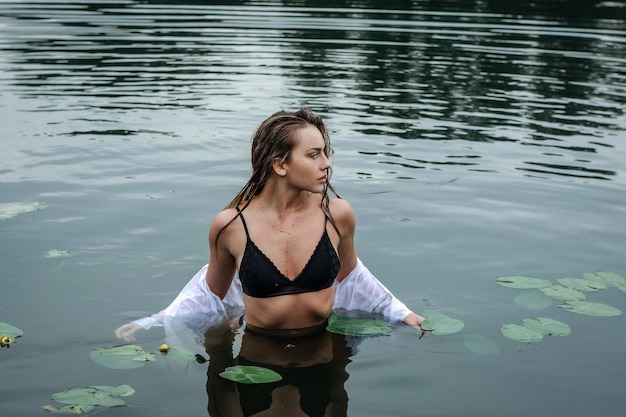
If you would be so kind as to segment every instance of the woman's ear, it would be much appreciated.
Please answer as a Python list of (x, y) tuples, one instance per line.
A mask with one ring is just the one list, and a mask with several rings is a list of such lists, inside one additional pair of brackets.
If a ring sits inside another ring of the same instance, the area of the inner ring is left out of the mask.
[(272, 163), (272, 167), (276, 173), (277, 174), (282, 177), (286, 175), (286, 170), (287, 172), (284, 162), (277, 158), (275, 159), (274, 159)]

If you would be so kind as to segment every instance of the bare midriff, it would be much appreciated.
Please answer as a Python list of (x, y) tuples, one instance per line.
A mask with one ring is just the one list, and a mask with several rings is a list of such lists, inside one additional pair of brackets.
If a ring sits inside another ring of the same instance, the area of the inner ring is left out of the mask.
[(319, 291), (262, 298), (257, 298), (244, 295), (244, 299), (246, 311), (245, 316), (246, 323), (255, 327), (263, 329), (300, 329), (317, 326), (324, 323), (327, 319), (332, 309), (334, 300), (334, 286)]

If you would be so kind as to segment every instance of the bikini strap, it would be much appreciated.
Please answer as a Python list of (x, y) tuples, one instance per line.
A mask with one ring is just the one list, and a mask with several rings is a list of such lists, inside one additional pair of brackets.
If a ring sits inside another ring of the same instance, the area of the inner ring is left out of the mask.
[(236, 209), (241, 220), (247, 237), (249, 240), (250, 238), (248, 230), (247, 225), (243, 216), (242, 211), (237, 205)]

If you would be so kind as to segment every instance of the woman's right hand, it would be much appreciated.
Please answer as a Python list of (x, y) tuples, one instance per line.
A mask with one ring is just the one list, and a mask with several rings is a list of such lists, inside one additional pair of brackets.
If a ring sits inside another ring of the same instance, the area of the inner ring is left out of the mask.
[(136, 340), (134, 335), (138, 330), (142, 330), (144, 328), (139, 325), (135, 323), (132, 322), (124, 324), (114, 331), (118, 339), (121, 339), (127, 342), (133, 342)]

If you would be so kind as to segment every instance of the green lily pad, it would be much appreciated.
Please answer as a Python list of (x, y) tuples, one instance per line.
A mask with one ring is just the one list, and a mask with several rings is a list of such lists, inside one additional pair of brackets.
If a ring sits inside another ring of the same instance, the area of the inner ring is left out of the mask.
[(464, 328), (464, 323), (460, 320), (452, 318), (440, 312), (434, 311), (425, 311), (424, 313), (425, 319), (420, 326), (424, 331), (431, 331), (435, 335), (447, 335), (456, 333), (460, 331)]
[(197, 361), (197, 359), (195, 355), (185, 351), (175, 348), (170, 348), (168, 352), (168, 356), (170, 356), (175, 359), (182, 362), (188, 363), (192, 362)]
[(121, 345), (121, 346), (97, 348), (91, 349), (89, 356), (94, 362), (104, 367), (114, 369), (129, 369), (138, 368), (144, 366), (145, 362), (156, 360), (155, 356), (150, 353), (144, 352), (142, 348), (136, 345)]
[(132, 360), (135, 361), (145, 362), (150, 361), (155, 361), (156, 359), (154, 353), (144, 352), (136, 356), (132, 357)]
[(584, 315), (603, 317), (607, 317), (618, 316), (622, 314), (622, 311), (614, 307), (604, 304), (595, 302), (575, 300), (571, 300), (559, 306), (571, 312)]
[(596, 291), (606, 289), (607, 285), (603, 282), (599, 280), (592, 280), (581, 278), (575, 278), (565, 277), (557, 280), (562, 286), (576, 290), (581, 291)]
[(534, 291), (526, 292), (519, 295), (514, 298), (514, 304), (519, 307), (524, 308), (531, 310), (542, 310), (550, 306), (553, 302), (553, 298), (547, 296), (541, 292), (536, 290)]
[(44, 253), (43, 256), (45, 258), (58, 258), (70, 256), (70, 252), (65, 250), (53, 249)]
[(550, 287), (539, 289), (547, 296), (565, 301), (576, 300), (582, 301), (586, 299), (586, 295), (582, 292), (578, 290), (566, 287), (559, 285), (555, 285)]
[(553, 285), (553, 282), (542, 278), (531, 277), (527, 276), (504, 276), (496, 278), (497, 283), (502, 286), (511, 288), (522, 289), (539, 289), (549, 287)]
[(464, 339), (464, 343), (467, 348), (471, 351), (480, 355), (491, 355), (498, 354), (500, 349), (496, 343), (492, 340), (486, 337), (479, 334), (472, 333), (465, 335)]
[(8, 336), (15, 338), (20, 337), (23, 335), (23, 331), (20, 329), (14, 326), (7, 323), (1, 322), (0, 323), (0, 335), (5, 334)]
[(501, 327), (501, 331), (504, 336), (510, 339), (521, 342), (525, 343), (538, 342), (543, 339), (543, 334), (532, 330), (522, 325), (516, 324), (506, 324)]
[(129, 385), (124, 384), (116, 386), (92, 386), (94, 389), (112, 396), (129, 396), (133, 395), (136, 391)]
[(587, 273), (583, 273), (583, 279), (585, 279), (591, 282), (598, 283), (599, 285), (603, 285), (608, 286), (608, 284), (606, 280), (593, 272), (585, 272)]
[(0, 221), (4, 220), (8, 220), (14, 218), (20, 214), (41, 210), (47, 207), (46, 203), (37, 202), (32, 203), (22, 203), (0, 204)]
[(60, 403), (67, 405), (58, 410), (61, 413), (70, 413), (79, 414), (90, 411), (97, 406), (110, 407), (125, 406), (125, 402), (119, 397), (132, 395), (135, 392), (133, 388), (127, 385), (120, 385), (118, 386), (88, 386), (69, 389), (52, 395), (52, 399)]
[(571, 334), (571, 328), (566, 324), (559, 321), (553, 319), (540, 317), (541, 318), (527, 318), (523, 320), (523, 325), (529, 329), (536, 332), (540, 333), (544, 335), (555, 336), (566, 336)]
[(62, 414), (83, 414), (88, 412), (94, 409), (96, 407), (95, 406), (88, 404), (75, 404), (77, 405), (72, 404), (70, 405), (66, 405), (60, 408), (57, 412), (57, 413)]
[(392, 327), (388, 322), (380, 320), (345, 316), (339, 315), (335, 313), (331, 313), (326, 330), (330, 332), (335, 333), (352, 336), (371, 336), (388, 334), (392, 331)]
[(281, 375), (270, 369), (257, 366), (236, 365), (231, 367), (226, 368), (223, 372), (218, 375), (224, 378), (236, 382), (246, 384), (251, 384), (270, 383), (282, 380)]
[(582, 276), (588, 275), (591, 279), (598, 280), (604, 283), (608, 286), (617, 287), (625, 291), (626, 285), (626, 279), (618, 274), (613, 272), (597, 271), (593, 273), (587, 273)]

